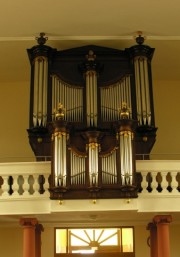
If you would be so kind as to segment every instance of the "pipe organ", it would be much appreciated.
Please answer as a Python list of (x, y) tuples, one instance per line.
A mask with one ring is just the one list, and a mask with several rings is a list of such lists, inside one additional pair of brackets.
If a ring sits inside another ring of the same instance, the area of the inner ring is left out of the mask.
[(30, 144), (38, 161), (45, 157), (51, 159), (50, 198), (55, 199), (122, 198), (138, 197), (138, 176), (135, 165), (136, 159), (148, 158), (156, 138), (156, 130), (154, 118), (151, 66), (151, 60), (154, 52), (153, 48), (143, 44), (143, 38), (140, 34), (136, 39), (137, 44), (124, 50), (120, 50), (92, 45), (59, 51), (45, 45), (47, 39), (44, 33), (40, 33), (37, 45), (27, 50), (30, 59), (31, 69), (30, 113), (28, 134)]

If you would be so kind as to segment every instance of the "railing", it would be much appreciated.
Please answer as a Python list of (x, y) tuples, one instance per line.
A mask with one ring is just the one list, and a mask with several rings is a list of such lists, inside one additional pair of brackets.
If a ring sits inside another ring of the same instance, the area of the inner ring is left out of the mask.
[(25, 163), (19, 162), (21, 163), (0, 163), (0, 199), (8, 198), (41, 197), (49, 196), (48, 187), (49, 189), (50, 166), (50, 162), (33, 162)]
[(139, 186), (139, 193), (144, 195), (145, 194), (156, 194), (164, 196), (167, 195), (179, 195), (180, 197), (180, 161), (173, 160), (167, 161), (145, 160), (147, 161), (137, 161), (137, 171), (140, 173), (141, 179)]
[[(25, 198), (36, 198), (49, 197), (49, 193), (48, 188), (49, 188), (50, 166), (51, 166), (50, 162), (32, 162), (28, 163), (0, 163), (0, 200), (10, 198), (16, 198), (20, 199)], [(154, 194), (162, 196), (171, 195), (180, 197), (180, 161), (160, 161), (142, 160), (136, 162), (136, 171), (140, 174), (139, 189), (139, 195), (150, 195)]]

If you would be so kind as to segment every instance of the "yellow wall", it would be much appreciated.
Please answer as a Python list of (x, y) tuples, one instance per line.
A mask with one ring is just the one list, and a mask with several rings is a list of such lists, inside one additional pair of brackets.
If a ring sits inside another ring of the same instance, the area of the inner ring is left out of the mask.
[(27, 161), (32, 158), (33, 154), (28, 142), (28, 135), (26, 130), (29, 125), (29, 86), (30, 88), (29, 82), (21, 82), (17, 83), (9, 83), (11, 84), (4, 83), (0, 84), (0, 125), (1, 123), (0, 130), (0, 162), (19, 161)]
[(46, 227), (43, 233), (42, 234), (42, 241), (41, 256), (44, 257), (53, 257), (54, 255), (54, 228), (50, 227)]
[[(18, 227), (4, 228), (0, 227), (0, 256), (5, 257), (22, 257), (23, 255), (23, 231), (22, 227), (16, 228)], [(41, 256), (44, 257), (53, 257), (54, 255), (54, 229), (52, 228), (45, 228), (44, 232), (42, 232), (42, 239)]]
[(171, 224), (170, 227), (170, 231), (169, 235), (170, 239), (171, 252), (169, 253), (171, 253), (171, 257), (178, 257), (180, 253), (180, 243), (179, 239), (180, 231), (180, 225)]
[(22, 229), (21, 227), (17, 228), (5, 228), (1, 227), (0, 230), (0, 256), (5, 257), (22, 257), (23, 251), (22, 245), (23, 239)]
[(140, 226), (135, 226), (135, 247), (136, 257), (150, 257), (150, 250), (147, 244), (147, 239), (149, 236), (149, 230), (148, 232), (145, 226), (142, 226), (138, 225)]
[(154, 154), (158, 154), (159, 158), (161, 154), (168, 154), (163, 157), (169, 159), (175, 158), (180, 160), (180, 81), (154, 81), (154, 99), (155, 117), (156, 125), (158, 128), (157, 135), (157, 139), (152, 152)]

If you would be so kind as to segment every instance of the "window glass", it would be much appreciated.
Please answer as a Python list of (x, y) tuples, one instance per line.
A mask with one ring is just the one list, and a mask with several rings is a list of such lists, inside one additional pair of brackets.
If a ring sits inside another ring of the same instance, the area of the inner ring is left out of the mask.
[(55, 232), (56, 240), (56, 253), (66, 253), (67, 251), (67, 230), (65, 229), (57, 229), (55, 230), (56, 234)]
[(133, 252), (133, 244), (134, 246), (133, 239), (134, 241), (133, 234), (133, 227), (127, 227), (129, 228), (122, 227), (124, 228), (91, 228), (71, 229), (62, 229), (56, 228), (55, 231), (56, 243), (55, 252), (56, 254), (67, 253), (87, 253), (116, 252)]
[(122, 228), (122, 251), (125, 252), (133, 252), (133, 229), (131, 228)]

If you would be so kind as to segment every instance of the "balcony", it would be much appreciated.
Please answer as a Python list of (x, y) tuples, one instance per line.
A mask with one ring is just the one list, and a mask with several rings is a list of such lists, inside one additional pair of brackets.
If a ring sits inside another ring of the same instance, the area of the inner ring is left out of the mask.
[(141, 178), (140, 180), (138, 198), (128, 199), (113, 199), (109, 200), (105, 199), (101, 199), (73, 200), (66, 200), (62, 201), (54, 200), (50, 200), (50, 195), (48, 190), (49, 186), (49, 179), (51, 166), (50, 162), (22, 162), (0, 163), (0, 215), (19, 214), (23, 215), (48, 214), (55, 212), (68, 211), (88, 211), (90, 208), (92, 212), (92, 206), (87, 208), (91, 202), (94, 211), (113, 210), (131, 210), (139, 212), (180, 212), (179, 199), (180, 201), (180, 161), (178, 160), (167, 161), (163, 160), (138, 160), (136, 164), (136, 169)]

